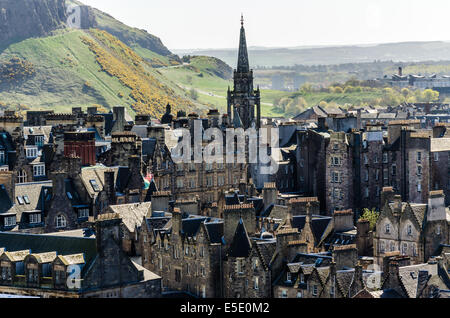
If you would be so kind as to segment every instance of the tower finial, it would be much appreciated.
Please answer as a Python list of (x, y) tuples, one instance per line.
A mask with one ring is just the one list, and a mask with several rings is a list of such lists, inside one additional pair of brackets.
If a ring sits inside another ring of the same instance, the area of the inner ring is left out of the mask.
[(243, 13), (241, 13), (241, 25), (243, 28), (244, 24), (244, 20)]

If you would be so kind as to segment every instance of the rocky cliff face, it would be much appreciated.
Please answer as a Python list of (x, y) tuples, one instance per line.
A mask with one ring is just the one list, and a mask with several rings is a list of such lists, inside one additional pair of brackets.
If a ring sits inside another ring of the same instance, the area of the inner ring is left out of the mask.
[(52, 31), (64, 27), (67, 18), (66, 13), (65, 0), (0, 0), (0, 46), (25, 38), (43, 36), (47, 35)]

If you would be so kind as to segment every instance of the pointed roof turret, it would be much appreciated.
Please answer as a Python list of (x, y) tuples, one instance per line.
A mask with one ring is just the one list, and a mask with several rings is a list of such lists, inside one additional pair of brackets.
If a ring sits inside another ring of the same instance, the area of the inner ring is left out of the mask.
[(242, 73), (248, 73), (250, 69), (249, 67), (249, 63), (247, 47), (246, 40), (243, 15), (241, 15), (241, 20), (240, 41), (239, 46), (238, 61), (237, 72)]
[(228, 256), (233, 257), (249, 257), (252, 246), (250, 239), (248, 236), (247, 231), (243, 222), (242, 217), (237, 226), (236, 231), (231, 244), (228, 252)]

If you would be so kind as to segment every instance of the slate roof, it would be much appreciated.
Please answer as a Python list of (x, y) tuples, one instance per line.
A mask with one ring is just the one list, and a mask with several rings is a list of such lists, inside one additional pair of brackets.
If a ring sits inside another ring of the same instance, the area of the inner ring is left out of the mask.
[(220, 244), (222, 243), (222, 239), (224, 232), (224, 223), (222, 222), (214, 222), (206, 223), (205, 221), (205, 226), (207, 231), (210, 242), (214, 244)]
[(252, 248), (252, 244), (249, 238), (244, 224), (242, 218), (237, 227), (228, 252), (228, 256), (232, 257), (241, 258), (248, 257), (250, 254)]
[(151, 213), (151, 202), (143, 202), (145, 203), (140, 203), (117, 205), (109, 206), (113, 213), (119, 214), (122, 219), (123, 223), (129, 232), (135, 232), (136, 228), (140, 227), (144, 219), (144, 217), (148, 217)]
[(35, 254), (51, 252), (57, 252), (58, 255), (64, 255), (83, 254), (86, 260), (86, 264), (90, 263), (97, 256), (96, 241), (97, 240), (89, 238), (65, 237), (57, 236), (37, 235), (21, 233), (0, 233), (0, 246), (5, 248), (9, 252), (28, 250)]
[[(332, 218), (330, 217), (314, 216), (313, 217), (311, 221), (311, 226), (316, 242), (320, 242), (321, 239), (327, 228), (332, 220)], [(297, 228), (300, 232), (304, 228), (306, 221), (306, 216), (302, 215), (303, 216), (295, 216), (293, 217), (292, 226), (293, 228)]]
[(427, 209), (427, 205), (425, 204), (410, 204), (411, 208), (413, 213), (416, 218), (417, 221), (421, 227), (424, 223), (425, 218)]
[(72, 207), (87, 207), (87, 206), (86, 202), (83, 202), (81, 197), (77, 191), (72, 179), (66, 179), (65, 182), (65, 189), (66, 193), (70, 193), (71, 194), (71, 198), (68, 199), (72, 202), (71, 203)]
[(265, 268), (270, 268), (275, 255), (276, 249), (276, 243), (275, 239), (270, 241), (262, 241), (256, 242), (256, 247), (259, 253), (264, 264)]
[(8, 213), (13, 206), (13, 204), (4, 185), (0, 185), (0, 214)]
[(349, 270), (345, 270), (337, 271), (336, 274), (336, 280), (338, 287), (343, 295), (346, 296), (349, 294), (349, 290), (354, 279), (355, 275), (355, 271), (356, 270), (353, 269)]
[(437, 275), (437, 265), (422, 264), (418, 265), (399, 267), (399, 278), (404, 288), (404, 290), (409, 298), (417, 298), (418, 294), (423, 289), (430, 278), (429, 275)]
[[(45, 203), (47, 191), (52, 188), (52, 181), (45, 181), (43, 182), (39, 182), (20, 184), (16, 184), (15, 189), (15, 193), (16, 197), (14, 198), (15, 202), (15, 206), (17, 213), (17, 222), (21, 221), (22, 217), (22, 213), (26, 212), (43, 211), (45, 210)], [(28, 204), (20, 205), (18, 201), (17, 197), (24, 197), (24, 195), (28, 197), (30, 203)]]
[(186, 237), (195, 237), (200, 229), (201, 224), (207, 220), (207, 218), (203, 217), (195, 217), (193, 218), (187, 218), (182, 220), (182, 235)]

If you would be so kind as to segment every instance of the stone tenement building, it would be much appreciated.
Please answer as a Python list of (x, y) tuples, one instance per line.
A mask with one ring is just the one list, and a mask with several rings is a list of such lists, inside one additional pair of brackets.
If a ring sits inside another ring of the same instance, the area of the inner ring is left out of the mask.
[(175, 208), (172, 212), (172, 217), (169, 224), (157, 229), (151, 228), (146, 220), (141, 228), (140, 236), (142, 253), (142, 264), (146, 268), (162, 277), (163, 291), (183, 291), (199, 297), (208, 298), (222, 297), (221, 275), (219, 271), (222, 252), (223, 223), (215, 221), (210, 222), (204, 217), (183, 218), (179, 209)]
[(413, 264), (419, 264), (428, 261), (431, 256), (435, 255), (441, 245), (448, 245), (450, 242), (449, 232), (450, 228), (450, 210), (445, 206), (444, 191), (431, 191), (427, 204), (421, 204), (406, 202), (402, 202), (401, 196), (395, 195), (392, 188), (384, 188), (382, 193), (384, 205), (381, 211), (376, 227), (376, 232), (374, 236), (374, 255), (376, 264), (383, 264), (384, 257), (390, 253), (397, 252), (404, 256), (408, 256)]
[(450, 201), (449, 166), (450, 144), (445, 124), (436, 125), (432, 130), (420, 129), (420, 121), (390, 121), (387, 131), (376, 125), (368, 126), (366, 131), (355, 131), (341, 132), (314, 130), (297, 131), (297, 145), (296, 154), (299, 191), (305, 195), (318, 197), (321, 203), (321, 210), (331, 215), (334, 210), (353, 209), (358, 212), (365, 208), (381, 210), (382, 206), (381, 201), (381, 188), (390, 187), (406, 201), (414, 203), (427, 203), (430, 191), (443, 190), (446, 196), (446, 205)]

